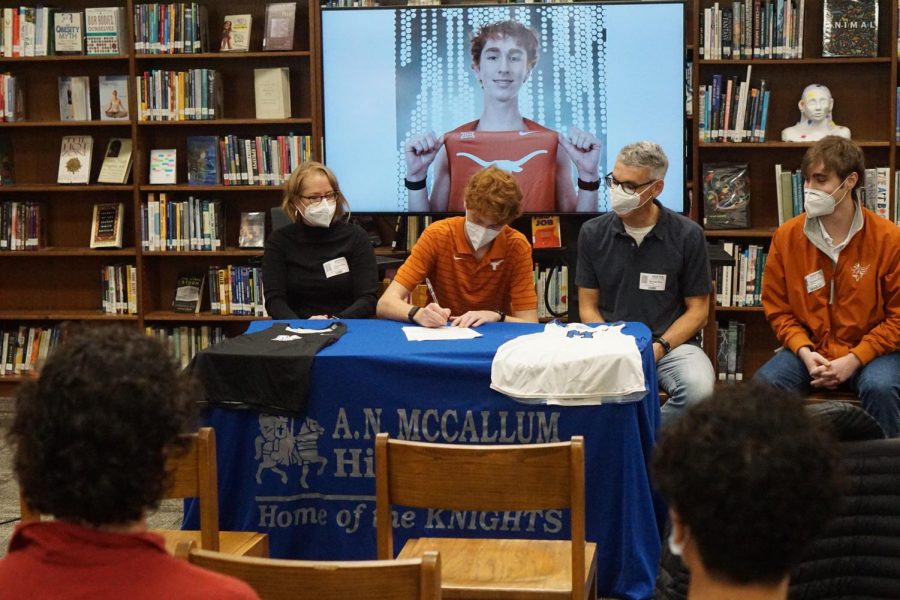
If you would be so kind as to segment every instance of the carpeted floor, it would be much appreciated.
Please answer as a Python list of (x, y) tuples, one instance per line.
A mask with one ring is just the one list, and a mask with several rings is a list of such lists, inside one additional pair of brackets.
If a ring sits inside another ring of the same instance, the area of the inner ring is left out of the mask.
[[(11, 450), (6, 440), (6, 435), (12, 419), (12, 409), (11, 402), (7, 399), (0, 398), (0, 556), (5, 556), (7, 549), (8, 543), (19, 517), (18, 489), (12, 471), (12, 459)], [(180, 528), (182, 513), (182, 500), (169, 500), (162, 503), (159, 510), (148, 518), (148, 523), (151, 528), (170, 529)]]

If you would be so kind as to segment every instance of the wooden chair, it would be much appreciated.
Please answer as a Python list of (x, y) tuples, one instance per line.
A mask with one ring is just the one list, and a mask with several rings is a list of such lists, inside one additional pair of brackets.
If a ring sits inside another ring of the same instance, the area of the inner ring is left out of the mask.
[(378, 559), (394, 558), (391, 505), (459, 511), (570, 509), (571, 540), (425, 538), (408, 540), (398, 558), (418, 558), (428, 551), (440, 551), (442, 562), (442, 585), (444, 598), (568, 598), (582, 600), (595, 595), (596, 563), (596, 544), (585, 542), (584, 439), (578, 435), (565, 443), (525, 445), (472, 446), (421, 443), (389, 439), (385, 432), (376, 436), (376, 518)]
[(404, 560), (344, 561), (309, 561), (238, 557), (202, 550), (190, 550), (186, 558), (194, 565), (243, 580), (255, 590), (262, 600), (345, 600), (349, 598), (364, 598), (368, 600), (441, 600), (441, 568), (439, 554), (427, 551), (421, 558)]
[[(163, 498), (183, 498), (198, 497), (200, 507), (200, 530), (152, 530), (164, 538), (167, 551), (174, 553), (177, 543), (183, 541), (193, 541), (200, 548), (231, 554), (267, 557), (269, 553), (268, 546), (268, 536), (257, 532), (219, 531), (216, 449), (214, 429), (205, 426), (195, 434), (190, 434), (191, 444), (183, 455), (169, 459), (167, 466), (171, 473), (171, 484)], [(41, 514), (28, 507), (20, 490), (20, 509), (23, 521), (40, 520)]]

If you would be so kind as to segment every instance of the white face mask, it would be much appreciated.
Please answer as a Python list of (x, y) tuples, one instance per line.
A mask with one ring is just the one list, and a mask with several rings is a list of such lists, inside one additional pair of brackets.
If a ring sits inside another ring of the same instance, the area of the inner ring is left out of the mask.
[(668, 537), (668, 547), (671, 553), (676, 556), (682, 556), (684, 549), (684, 544), (676, 542), (674, 538), (674, 527)]
[(641, 203), (641, 194), (644, 192), (628, 194), (621, 185), (615, 185), (610, 192), (611, 206), (613, 211), (619, 215), (623, 216), (641, 207), (652, 199), (652, 196)]
[(336, 201), (321, 200), (321, 201), (308, 205), (305, 209), (298, 209), (305, 220), (312, 226), (326, 228), (330, 226), (336, 210)]
[[(833, 214), (837, 205), (847, 197), (849, 190), (846, 190), (841, 199), (836, 201), (833, 195), (834, 191), (830, 194), (821, 190), (804, 188), (804, 207), (806, 212), (809, 217), (819, 217)], [(844, 179), (835, 191), (836, 192), (848, 179)]]
[(498, 236), (500, 231), (488, 228), (469, 221), (466, 216), (465, 227), (465, 231), (468, 238), (473, 247), (476, 251), (489, 244)]

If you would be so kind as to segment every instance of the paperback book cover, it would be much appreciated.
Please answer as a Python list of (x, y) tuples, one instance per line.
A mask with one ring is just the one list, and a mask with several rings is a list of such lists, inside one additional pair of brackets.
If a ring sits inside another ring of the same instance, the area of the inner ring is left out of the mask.
[(532, 216), (532, 244), (534, 248), (556, 248), (561, 247), (561, 242), (560, 223), (559, 216)]
[(265, 212), (242, 212), (239, 233), (239, 246), (242, 248), (263, 248), (265, 239)]
[(249, 51), (251, 33), (252, 15), (248, 14), (242, 14), (240, 15), (228, 15), (224, 17), (222, 36), (220, 44), (220, 51), (225, 52)]
[(93, 208), (92, 228), (90, 246), (92, 248), (121, 248), (124, 228), (124, 203), (106, 203), (104, 204), (95, 204)]
[(291, 117), (291, 103), (289, 69), (285, 67), (254, 69), (255, 114), (257, 119), (285, 119)]
[(150, 173), (149, 180), (150, 184), (176, 184), (176, 149), (152, 149), (150, 153)]
[(132, 140), (121, 138), (111, 138), (108, 143), (99, 175), (98, 176), (97, 183), (120, 184), (127, 183), (132, 164)]
[(823, 57), (876, 57), (878, 53), (878, 0), (825, 0), (823, 8)]
[(219, 140), (217, 136), (188, 136), (186, 141), (187, 149), (188, 185), (219, 185), (220, 181), (219, 161), (218, 156)]
[(58, 84), (60, 115), (60, 120), (67, 121), (73, 120), (78, 121), (92, 120), (90, 105), (89, 76), (64, 76), (58, 78)]
[(286, 51), (293, 50), (296, 7), (296, 2), (267, 3), (266, 9), (265, 36), (263, 42), (263, 49), (269, 51)]
[(82, 16), (82, 12), (57, 12), (53, 14), (54, 22), (54, 46), (55, 54), (84, 54)]
[(89, 180), (93, 141), (92, 136), (72, 135), (74, 136), (64, 136), (62, 139), (57, 182), (63, 184), (87, 184)]
[(96, 8), (85, 8), (84, 12), (85, 24), (86, 49), (88, 55), (116, 55), (123, 54), (125, 29), (125, 7), (98, 7)]
[(105, 76), (101, 75), (99, 78), (99, 94), (100, 102), (101, 120), (127, 120), (129, 116), (128, 75), (109, 75)]
[(750, 228), (750, 184), (747, 163), (714, 163), (703, 165), (704, 223), (706, 229)]
[(175, 288), (175, 295), (172, 303), (172, 307), (175, 312), (184, 313), (199, 313), (201, 308), (205, 278), (205, 273), (183, 273), (178, 276)]

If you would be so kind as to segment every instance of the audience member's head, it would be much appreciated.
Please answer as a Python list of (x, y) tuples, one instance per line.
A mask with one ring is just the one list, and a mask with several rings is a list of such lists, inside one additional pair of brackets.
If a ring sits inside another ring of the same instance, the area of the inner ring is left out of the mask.
[(464, 190), (464, 200), (467, 211), (477, 213), (478, 216), (488, 220), (495, 224), (506, 225), (522, 214), (522, 192), (515, 178), (507, 172), (491, 165), (472, 176)]
[(849, 139), (833, 135), (824, 137), (806, 151), (801, 163), (801, 171), (805, 179), (809, 181), (815, 171), (821, 170), (828, 174), (832, 174), (842, 181), (846, 179), (853, 173), (857, 173), (857, 179), (852, 189), (857, 189), (865, 183), (865, 164), (863, 151), (857, 143)]
[(177, 369), (164, 346), (135, 329), (120, 327), (97, 327), (75, 331), (51, 353), (37, 380), (24, 383), (17, 392), (15, 417), (8, 437), (14, 448), (14, 469), (28, 505), (42, 513), (87, 526), (124, 525), (140, 521), (148, 510), (156, 508), (167, 484), (166, 456), (181, 451), (184, 443), (180, 435), (195, 430), (195, 386)]
[(669, 504), (673, 530), (668, 544), (674, 553), (681, 553), (692, 574), (691, 587), (712, 581), (725, 586), (764, 586), (786, 590), (788, 573), (798, 562), (805, 547), (818, 534), (835, 510), (841, 493), (836, 440), (805, 412), (801, 398), (773, 389), (744, 385), (719, 388), (713, 397), (690, 409), (683, 417), (663, 430), (651, 467), (656, 485)]

